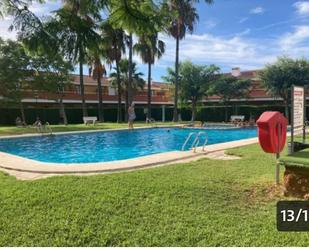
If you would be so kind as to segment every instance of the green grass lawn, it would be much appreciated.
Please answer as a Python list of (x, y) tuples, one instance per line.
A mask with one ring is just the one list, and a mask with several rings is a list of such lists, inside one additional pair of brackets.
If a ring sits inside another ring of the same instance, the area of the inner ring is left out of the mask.
[(222, 161), (205, 159), (194, 162), (144, 170), (106, 175), (84, 176), (62, 176), (34, 181), (19, 181), (0, 172), (0, 246), (195, 246), (309, 246), (309, 233), (293, 232), (277, 232), (276, 227), (276, 202), (284, 197), (274, 187), (275, 160), (273, 155), (264, 154), (257, 144), (228, 151), (243, 158), (239, 160)]
[[(127, 128), (128, 128), (128, 124), (126, 123), (121, 123), (103, 122), (105, 123), (101, 123), (94, 125), (74, 124), (66, 125), (68, 126), (62, 125), (52, 125), (50, 126), (54, 132), (76, 131), (95, 130), (106, 129)], [(37, 129), (32, 127), (23, 128), (19, 128), (15, 126), (0, 126), (0, 136), (3, 135), (16, 135), (20, 134), (37, 133)], [(137, 122), (133, 125), (136, 127), (147, 126), (151, 127), (154, 124), (147, 124), (144, 122)], [(157, 122), (156, 125), (175, 125), (175, 123), (171, 122)], [(186, 123), (184, 122), (180, 123), (177, 124), (179, 124)]]

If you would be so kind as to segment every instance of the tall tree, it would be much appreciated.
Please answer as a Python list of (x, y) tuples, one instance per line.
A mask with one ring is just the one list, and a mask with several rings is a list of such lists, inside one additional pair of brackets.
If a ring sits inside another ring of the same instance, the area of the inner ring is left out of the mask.
[[(32, 65), (28, 65), (31, 61), (30, 57), (26, 54), (24, 49), (20, 43), (11, 40), (6, 41), (0, 40), (0, 95), (4, 98), (2, 101), (19, 105), (22, 122), (26, 124), (26, 118), (23, 105), (22, 98), (22, 87), (31, 85), (31, 81), (35, 75), (32, 69)], [(25, 83), (28, 79), (28, 83), (26, 86)]]
[[(122, 59), (119, 63), (120, 78), (122, 91), (121, 91), (125, 98), (125, 106), (126, 110), (127, 110), (130, 104), (129, 99), (129, 87), (128, 89), (129, 81), (129, 61), (126, 59)], [(134, 96), (135, 93), (139, 90), (143, 89), (145, 82), (142, 77), (143, 73), (137, 71), (136, 63), (133, 62), (131, 65), (132, 77), (132, 95)], [(114, 72), (110, 74), (111, 80), (111, 84), (116, 86), (118, 81), (117, 76), (118, 78), (117, 73)], [(128, 119), (128, 115), (126, 111), (125, 116), (125, 121), (129, 120)]]
[(96, 30), (97, 26), (95, 22), (101, 19), (98, 13), (98, 7), (94, 7), (95, 0), (87, 0), (83, 1), (75, 0), (67, 0), (62, 8), (56, 11), (53, 17), (44, 22), (41, 29), (36, 29), (35, 32), (29, 32), (21, 37), (23, 42), (28, 46), (30, 50), (38, 50), (36, 51), (47, 53), (51, 56), (56, 53), (62, 54), (63, 56), (73, 64), (79, 64), (80, 84), (80, 91), (82, 103), (83, 116), (87, 116), (88, 114), (86, 105), (85, 96), (83, 65), (87, 63), (88, 52), (98, 47), (100, 37)]
[(63, 57), (58, 54), (52, 56), (48, 55), (37, 55), (33, 53), (29, 53), (20, 42), (12, 41), (0, 41), (0, 92), (6, 102), (17, 103), (20, 108), (21, 118), (23, 123), (26, 123), (26, 119), (22, 100), (24, 96), (22, 95), (28, 90), (48, 91), (52, 96), (56, 93), (55, 100), (59, 102), (60, 111), (60, 115), (65, 123), (67, 123), (63, 102), (64, 89), (68, 83), (69, 85), (71, 80), (68, 72), (73, 69), (72, 68), (71, 64), (63, 60)]
[(133, 48), (133, 34), (141, 35), (142, 34), (152, 34), (158, 31), (159, 22), (160, 18), (159, 11), (153, 0), (110, 0), (110, 11), (109, 20), (112, 25), (116, 28), (120, 28), (124, 30), (129, 34), (128, 43), (128, 60), (129, 64), (128, 83), (128, 100), (130, 105), (133, 100), (132, 84), (133, 76), (132, 68), (133, 60), (132, 62)]
[[(59, 41), (59, 49), (64, 54), (74, 63), (79, 63), (80, 85), (80, 90), (82, 101), (83, 117), (88, 115), (85, 98), (83, 65), (87, 63), (87, 52), (97, 45), (99, 41), (99, 35), (96, 31), (97, 26), (95, 20), (99, 18), (97, 10), (93, 5), (94, 1), (87, 0), (86, 2), (75, 0), (70, 1), (66, 1), (63, 7), (55, 13), (55, 19), (46, 26), (51, 27), (53, 31), (52, 35), (55, 36), (57, 41)], [(82, 3), (90, 3), (88, 5)]]
[(191, 105), (192, 111), (191, 121), (195, 121), (196, 117), (197, 109), (198, 102), (203, 99), (203, 97), (207, 96), (207, 92), (214, 81), (218, 77), (219, 67), (215, 66), (216, 65), (204, 66), (196, 65), (189, 61), (184, 61), (186, 62), (181, 63), (179, 72), (180, 78), (180, 100), (187, 105)]
[(165, 43), (161, 40), (158, 39), (158, 33), (147, 36), (148, 35), (143, 35), (139, 37), (139, 41), (135, 44), (134, 49), (141, 56), (142, 60), (145, 64), (148, 64), (148, 73), (147, 94), (147, 119), (150, 120), (151, 118), (151, 97), (152, 93), (151, 88), (151, 66), (155, 63), (155, 59), (159, 59), (164, 54), (165, 50)]
[(94, 53), (90, 56), (89, 65), (90, 65), (89, 70), (89, 76), (93, 76), (91, 77), (95, 80), (97, 80), (98, 98), (98, 112), (99, 120), (100, 122), (104, 122), (103, 105), (103, 100), (102, 81), (102, 77), (105, 76), (106, 76), (106, 70), (104, 66), (101, 61), (100, 57), (100, 53), (97, 52), (99, 51), (94, 51)]
[(236, 77), (230, 76), (225, 76), (223, 75), (217, 79), (210, 87), (209, 91), (208, 92), (209, 95), (216, 95), (220, 97), (222, 102), (225, 107), (225, 122), (229, 121), (228, 120), (228, 111), (227, 106), (231, 99), (236, 98), (246, 98), (248, 95), (250, 90), (251, 82), (250, 80), (244, 79), (240, 79)]
[(37, 55), (33, 53), (31, 59), (32, 59), (36, 73), (35, 77), (32, 84), (32, 88), (37, 91), (41, 91), (49, 93), (49, 96), (54, 98), (59, 105), (59, 112), (60, 122), (66, 125), (68, 124), (68, 121), (63, 100), (65, 93), (65, 89), (69, 87), (73, 79), (70, 75), (69, 72), (73, 70), (73, 66), (68, 62), (64, 60), (62, 56), (57, 53), (51, 56), (50, 54)]
[(102, 44), (105, 54), (107, 61), (111, 66), (114, 61), (116, 66), (117, 82), (117, 93), (118, 97), (117, 112), (117, 121), (118, 123), (122, 122), (122, 110), (121, 106), (122, 106), (120, 73), (119, 64), (122, 56), (125, 52), (128, 37), (126, 36), (125, 32), (121, 29), (116, 29), (110, 24), (108, 20), (103, 22), (100, 27), (102, 39)]
[(58, 30), (58, 24), (56, 20), (51, 18), (48, 22), (42, 23), (42, 29), (37, 29), (31, 33), (24, 35), (19, 38), (29, 53), (41, 63), (37, 63), (37, 70), (44, 73), (37, 74), (42, 78), (38, 80), (38, 84), (33, 85), (38, 89), (54, 94), (56, 100), (59, 104), (59, 113), (61, 122), (67, 125), (68, 121), (63, 100), (65, 93), (65, 89), (70, 85), (72, 80), (69, 74), (70, 71), (73, 71), (73, 67), (72, 63), (65, 59), (66, 55), (60, 52), (59, 48), (60, 46), (60, 41), (52, 34), (57, 34)]
[(309, 62), (304, 59), (296, 59), (296, 60), (286, 57), (279, 57), (274, 64), (268, 64), (265, 68), (260, 74), (261, 79), (269, 93), (274, 96), (281, 97), (283, 100), (285, 107), (285, 115), (289, 120), (289, 107), (291, 96), (290, 94), (292, 85), (307, 86), (309, 85)]
[[(175, 63), (175, 76), (176, 74), (175, 83), (174, 104), (173, 121), (176, 122), (178, 121), (178, 103), (179, 81), (179, 46), (180, 40), (184, 39), (187, 32), (193, 33), (194, 27), (199, 18), (196, 8), (194, 7), (194, 3), (199, 1), (195, 0), (167, 0), (165, 9), (168, 9), (170, 14), (170, 24), (168, 29), (168, 33), (175, 38), (176, 42)], [(205, 2), (209, 4), (213, 3), (213, 0), (205, 0)]]

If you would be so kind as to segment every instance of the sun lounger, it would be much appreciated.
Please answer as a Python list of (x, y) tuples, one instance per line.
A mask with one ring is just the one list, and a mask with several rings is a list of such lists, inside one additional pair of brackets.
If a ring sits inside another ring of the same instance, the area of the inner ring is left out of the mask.
[(94, 126), (97, 120), (97, 117), (93, 116), (94, 117), (88, 116), (90, 117), (83, 117), (83, 121), (85, 125), (90, 124), (88, 123), (92, 123)]
[(245, 118), (245, 116), (243, 115), (232, 115), (230, 119), (231, 122), (239, 121), (238, 122), (240, 121), (243, 122)]

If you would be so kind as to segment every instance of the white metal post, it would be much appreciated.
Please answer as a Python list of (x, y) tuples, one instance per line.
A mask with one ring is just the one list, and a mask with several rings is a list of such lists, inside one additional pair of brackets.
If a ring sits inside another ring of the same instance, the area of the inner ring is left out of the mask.
[(280, 153), (280, 143), (281, 129), (281, 125), (279, 122), (277, 125), (278, 143), (276, 157), (276, 185), (279, 185), (280, 179), (280, 167), (279, 163)]

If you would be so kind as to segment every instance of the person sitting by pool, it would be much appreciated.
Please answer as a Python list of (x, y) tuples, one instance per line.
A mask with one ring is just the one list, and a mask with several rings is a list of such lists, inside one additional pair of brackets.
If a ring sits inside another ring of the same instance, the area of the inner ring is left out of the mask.
[(136, 118), (136, 116), (134, 108), (134, 103), (132, 103), (130, 107), (128, 109), (128, 121), (129, 129), (133, 129), (133, 123)]

